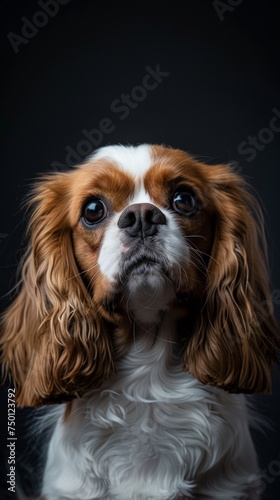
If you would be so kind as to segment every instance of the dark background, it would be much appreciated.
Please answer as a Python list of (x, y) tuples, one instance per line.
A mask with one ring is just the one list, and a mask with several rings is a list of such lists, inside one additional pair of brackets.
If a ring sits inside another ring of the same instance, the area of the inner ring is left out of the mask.
[[(278, 291), (280, 287), (279, 188), (280, 131), (271, 131), (271, 123), (280, 128), (279, 15), (274, 1), (227, 0), (223, 2), (194, 0), (177, 3), (133, 3), (129, 5), (81, 0), (64, 0), (55, 16), (38, 17), (38, 12), (44, 10), (38, 1), (1, 1), (1, 26), (3, 57), (1, 64), (2, 125), (0, 218), (1, 298), (2, 309), (10, 302), (9, 296), (4, 297), (14, 283), (16, 268), (21, 255), (22, 239), (25, 223), (21, 202), (28, 191), (30, 182), (41, 172), (64, 169), (69, 149), (82, 151), (83, 130), (100, 129), (100, 121), (109, 117), (113, 131), (103, 135), (96, 133), (98, 146), (116, 143), (163, 143), (186, 150), (207, 162), (234, 162), (237, 168), (256, 190), (264, 206), (271, 267), (271, 287), (276, 315), (280, 320), (280, 303)], [(263, 499), (280, 499), (280, 378), (278, 367), (273, 373), (273, 393), (253, 398), (261, 414), (268, 417), (271, 427), (263, 434), (255, 431), (254, 438), (259, 455), (261, 469), (265, 471)], [(1, 480), (0, 499), (8, 499), (5, 473), (7, 434), (7, 387), (1, 387)], [(29, 452), (30, 446), (24, 438), (24, 425), (29, 419), (29, 410), (17, 410), (17, 473), (23, 467), (22, 450)], [(149, 67), (154, 69), (158, 66), (167, 74), (154, 90), (147, 90), (146, 97), (139, 89)], [(112, 105), (124, 93), (139, 99), (126, 113), (116, 112)], [(46, 25), (39, 28), (29, 28), (29, 37), (13, 48), (8, 33), (23, 36), (26, 20)], [(34, 471), (27, 473), (30, 484), (35, 484), (40, 472), (34, 457)], [(258, 142), (253, 151), (247, 152), (249, 136), (256, 137)]]

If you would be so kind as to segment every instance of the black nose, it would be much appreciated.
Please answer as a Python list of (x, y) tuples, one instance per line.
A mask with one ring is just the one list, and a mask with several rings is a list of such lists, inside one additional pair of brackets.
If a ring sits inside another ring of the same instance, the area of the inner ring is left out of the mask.
[(132, 237), (139, 237), (143, 239), (148, 236), (151, 236), (157, 233), (158, 227), (160, 225), (166, 225), (166, 218), (162, 211), (155, 206), (149, 203), (139, 203), (131, 205), (124, 210), (121, 215), (118, 222), (118, 227), (125, 230), (124, 231)]

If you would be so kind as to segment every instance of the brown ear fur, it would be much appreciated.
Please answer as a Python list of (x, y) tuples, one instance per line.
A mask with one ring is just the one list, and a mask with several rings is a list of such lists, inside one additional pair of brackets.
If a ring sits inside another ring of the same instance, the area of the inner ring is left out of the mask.
[(34, 190), (29, 206), (33, 209), (29, 227), (30, 244), (23, 263), (21, 276), (20, 291), (16, 299), (2, 316), (1, 327), (2, 360), (5, 374), (11, 373), (16, 389), (17, 401), (20, 406), (32, 406), (69, 400), (100, 384), (113, 370), (111, 347), (106, 328), (94, 310), (90, 296), (82, 280), (75, 262), (72, 245), (71, 230), (67, 223), (68, 209), (67, 197), (70, 174), (52, 174), (43, 179)]
[(208, 268), (208, 282), (201, 312), (185, 354), (186, 367), (203, 383), (219, 386), (233, 392), (269, 392), (271, 388), (271, 377), (270, 370), (272, 363), (276, 361), (276, 353), (279, 349), (279, 331), (273, 313), (272, 302), (269, 290), (265, 240), (263, 226), (263, 218), (259, 205), (256, 200), (249, 192), (244, 181), (237, 175), (230, 171), (229, 167), (222, 166), (210, 167), (206, 170), (211, 193), (211, 199), (216, 211), (216, 233), (211, 257)]

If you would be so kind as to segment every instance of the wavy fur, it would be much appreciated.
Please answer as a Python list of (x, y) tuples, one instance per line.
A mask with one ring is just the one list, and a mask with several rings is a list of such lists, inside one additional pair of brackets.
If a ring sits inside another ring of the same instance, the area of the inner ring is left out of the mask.
[(229, 167), (217, 166), (210, 169), (212, 188), (211, 196), (215, 203), (216, 217), (216, 228), (214, 242), (208, 269), (208, 278), (205, 290), (204, 305), (200, 314), (197, 318), (196, 330), (192, 336), (186, 350), (185, 361), (189, 369), (200, 381), (222, 387), (233, 392), (271, 392), (270, 366), (276, 361), (276, 352), (279, 348), (279, 330), (274, 318), (269, 286), (266, 241), (262, 212), (256, 198), (251, 195), (248, 187), (242, 178), (231, 172)]
[[(274, 316), (270, 294), (263, 216), (258, 203), (243, 179), (225, 165), (208, 166), (198, 162), (182, 151), (160, 146), (143, 145), (138, 147), (111, 146), (102, 149), (85, 163), (67, 172), (48, 175), (38, 180), (29, 198), (28, 248), (21, 264), (21, 276), (16, 297), (1, 318), (1, 357), (4, 375), (11, 374), (20, 406), (36, 406), (59, 403), (45, 420), (54, 426), (47, 453), (42, 493), (49, 500), (157, 500), (201, 499), (210, 500), (257, 500), (259, 496), (257, 457), (250, 434), (250, 425), (254, 423), (243, 393), (271, 392), (271, 366), (276, 362), (279, 349), (279, 329)], [(98, 222), (85, 221), (85, 205)]]
[(28, 249), (23, 262), (19, 294), (2, 318), (2, 330), (4, 334), (1, 338), (3, 349), (2, 359), (5, 372), (11, 371), (17, 394), (17, 401), (20, 406), (35, 406), (43, 404), (71, 400), (93, 387), (99, 385), (113, 370), (110, 340), (103, 326), (103, 322), (94, 309), (90, 296), (80, 275), (73, 252), (72, 234), (66, 224), (67, 218), (67, 206), (64, 198), (68, 182), (67, 175), (57, 174), (45, 178), (35, 187), (28, 204), (32, 211), (28, 231), (30, 240)]

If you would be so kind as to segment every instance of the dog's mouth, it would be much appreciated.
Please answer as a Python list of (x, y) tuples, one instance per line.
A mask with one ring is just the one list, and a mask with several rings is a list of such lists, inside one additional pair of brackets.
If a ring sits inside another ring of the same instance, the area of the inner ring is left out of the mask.
[(163, 297), (167, 288), (172, 289), (170, 282), (160, 263), (155, 260), (140, 259), (132, 263), (127, 264), (120, 275), (112, 293), (103, 303), (103, 307), (110, 313), (115, 314), (120, 314), (127, 313), (133, 316), (137, 308), (138, 314), (142, 319), (142, 313), (153, 310), (155, 312), (162, 308), (165, 301)]
[(174, 301), (175, 297), (174, 287), (171, 274), (165, 259), (156, 252), (150, 249), (137, 248), (137, 250), (125, 256), (118, 279), (118, 286), (122, 291), (123, 300), (122, 301), (123, 306), (130, 316), (134, 317), (137, 322), (146, 323), (148, 324), (158, 322), (163, 312), (167, 310)]
[(145, 286), (145, 283), (148, 278), (153, 276), (155, 280), (158, 276), (164, 276), (168, 278), (169, 273), (165, 266), (160, 262), (154, 258), (148, 259), (146, 257), (142, 257), (132, 262), (127, 263), (123, 268), (120, 278), (124, 286), (129, 286), (131, 280), (137, 280), (141, 286)]
[(157, 252), (147, 248), (140, 247), (128, 255), (126, 254), (123, 260), (118, 278), (118, 280), (125, 294), (130, 293), (138, 293), (140, 289), (145, 290), (148, 294), (150, 290), (153, 294), (153, 289), (157, 289), (160, 293), (165, 282), (172, 282), (170, 270), (166, 259)]
[(186, 311), (189, 298), (188, 290), (179, 288), (185, 282), (182, 278), (182, 270), (178, 264), (171, 265), (170, 261), (155, 247), (140, 245), (139, 247), (132, 249), (124, 254), (121, 266), (110, 294), (102, 303), (102, 309), (106, 311), (112, 318), (121, 319), (124, 315), (134, 320), (139, 324), (146, 325), (159, 324), (165, 313), (171, 309), (173, 310), (176, 317), (181, 315), (182, 311)]
[(169, 276), (169, 267), (166, 259), (160, 254), (158, 250), (152, 249), (150, 245), (148, 246), (140, 246), (136, 249), (133, 249), (125, 254), (121, 267), (120, 273), (119, 275), (122, 282), (125, 283), (125, 279), (129, 279), (131, 276), (135, 276), (137, 274), (143, 275), (145, 276), (151, 272), (156, 273), (161, 273), (164, 275)]

